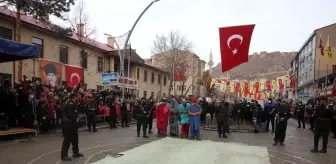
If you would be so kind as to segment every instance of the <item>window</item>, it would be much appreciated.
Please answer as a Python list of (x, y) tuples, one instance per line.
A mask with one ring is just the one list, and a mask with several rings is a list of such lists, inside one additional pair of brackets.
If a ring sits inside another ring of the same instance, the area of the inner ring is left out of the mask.
[(11, 29), (3, 28), (5, 27), (0, 27), (0, 38), (3, 39), (12, 40), (12, 30)]
[(163, 81), (164, 85), (166, 85), (166, 76), (164, 76), (164, 80)]
[(99, 72), (103, 72), (103, 57), (98, 57), (97, 60), (97, 71)]
[(158, 84), (161, 84), (161, 75), (158, 75)]
[(99, 91), (103, 90), (103, 86), (99, 85), (97, 85), (97, 91)]
[(68, 47), (61, 45), (60, 46), (60, 55), (59, 53), (60, 57), (58, 58), (60, 58), (60, 62), (64, 64), (68, 64)]
[(139, 81), (140, 77), (140, 70), (141, 69), (137, 68), (137, 78)]
[(87, 69), (87, 68), (88, 64), (87, 66), (88, 62), (88, 56), (87, 52), (83, 52), (82, 50), (82, 57), (81, 66), (86, 69)]
[(144, 80), (146, 83), (147, 79), (147, 70), (144, 70)]
[(143, 97), (146, 98), (147, 98), (147, 91), (144, 91), (143, 93)]
[(305, 72), (305, 79), (307, 79), (308, 74), (309, 73)]
[(154, 83), (155, 79), (155, 75), (153, 71), (151, 77), (151, 82)]
[(154, 92), (151, 92), (151, 98), (154, 98)]
[(66, 81), (62, 81), (62, 86), (66, 88), (67, 88), (67, 82)]
[(166, 93), (163, 93), (163, 97), (166, 97)]
[(39, 51), (40, 58), (43, 58), (44, 56), (43, 50), (44, 52), (43, 47), (43, 40), (39, 38), (35, 37), (33, 37), (32, 40), (32, 44), (37, 46)]

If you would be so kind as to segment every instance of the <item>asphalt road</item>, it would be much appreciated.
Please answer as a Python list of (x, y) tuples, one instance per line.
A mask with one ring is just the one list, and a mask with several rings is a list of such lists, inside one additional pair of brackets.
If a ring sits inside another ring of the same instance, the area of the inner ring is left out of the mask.
[[(128, 128), (108, 129), (101, 129), (96, 133), (90, 133), (85, 131), (79, 132), (80, 144), (80, 151), (86, 156), (71, 162), (60, 162), (60, 150), (62, 139), (62, 137), (60, 133), (46, 135), (41, 135), (33, 139), (33, 142), (18, 142), (12, 141), (4, 142), (0, 142), (0, 164), (60, 164), (64, 163), (77, 164), (87, 164), (104, 158), (107, 154), (113, 156), (119, 153), (138, 146), (148, 143), (157, 139), (154, 135), (147, 139), (139, 138), (136, 137), (136, 131), (134, 125)], [(283, 163), (288, 164), (329, 164), (336, 163), (336, 155), (332, 155), (336, 153), (336, 139), (329, 138), (328, 154), (315, 154), (309, 153), (313, 143), (313, 133), (306, 129), (297, 129), (296, 126), (295, 120), (290, 120), (288, 125), (287, 136), (284, 148), (283, 146), (272, 146), (273, 138), (272, 134), (262, 133), (257, 134), (251, 133), (233, 133), (229, 135), (229, 139), (218, 139), (216, 131), (201, 131), (202, 139), (223, 142), (236, 142), (250, 145), (261, 146), (267, 146), (269, 156), (272, 164), (279, 164)], [(69, 149), (69, 156), (71, 152)]]

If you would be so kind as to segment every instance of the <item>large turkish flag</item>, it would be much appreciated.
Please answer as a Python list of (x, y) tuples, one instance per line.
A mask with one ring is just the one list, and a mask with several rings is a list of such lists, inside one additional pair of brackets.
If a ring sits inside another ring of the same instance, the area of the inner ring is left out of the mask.
[(236, 26), (219, 28), (220, 44), (221, 57), (222, 67), (222, 72), (228, 71), (229, 70), (243, 63), (248, 62), (248, 56), (250, 43), (252, 35), (255, 25), (244, 25), (242, 26)]
[(67, 86), (72, 88), (76, 88), (83, 79), (83, 72), (81, 67), (74, 66), (68, 65), (64, 66), (66, 67), (66, 72)]

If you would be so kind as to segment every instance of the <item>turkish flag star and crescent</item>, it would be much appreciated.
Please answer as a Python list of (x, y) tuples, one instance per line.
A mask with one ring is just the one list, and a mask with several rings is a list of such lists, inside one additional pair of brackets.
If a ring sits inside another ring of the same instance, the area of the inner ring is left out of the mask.
[(242, 25), (244, 26), (239, 26), (225, 27), (219, 28), (220, 44), (221, 59), (222, 67), (222, 72), (228, 71), (229, 70), (243, 63), (249, 62), (248, 61), (248, 56), (251, 38), (255, 25)]
[(76, 88), (83, 79), (83, 72), (81, 67), (67, 65), (65, 66), (66, 68), (66, 72), (67, 86), (71, 88)]

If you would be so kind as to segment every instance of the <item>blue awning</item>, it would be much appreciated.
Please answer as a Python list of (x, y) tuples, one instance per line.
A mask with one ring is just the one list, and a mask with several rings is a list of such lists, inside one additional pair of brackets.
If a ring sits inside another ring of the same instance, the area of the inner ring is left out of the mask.
[(34, 45), (25, 44), (13, 41), (2, 39), (0, 39), (0, 63), (14, 61), (27, 59), (34, 58), (39, 58), (39, 54), (38, 47)]

